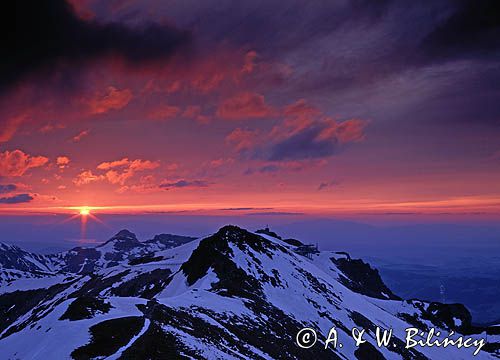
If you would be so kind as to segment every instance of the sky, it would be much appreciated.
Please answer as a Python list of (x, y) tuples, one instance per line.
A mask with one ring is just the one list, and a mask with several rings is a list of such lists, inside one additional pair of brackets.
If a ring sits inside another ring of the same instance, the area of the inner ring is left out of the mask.
[(10, 217), (77, 213), (81, 207), (89, 207), (96, 217), (110, 214), (180, 214), (215, 216), (338, 216), (359, 219), (372, 216), (404, 216), (417, 222), (438, 219), (449, 221), (494, 221), (500, 218), (500, 13), (496, 0), (376, 1), (361, 0), (315, 1), (144, 0), (53, 0), (29, 3), (24, 1), (2, 4), (2, 41), (0, 71), (0, 217), (9, 222)]

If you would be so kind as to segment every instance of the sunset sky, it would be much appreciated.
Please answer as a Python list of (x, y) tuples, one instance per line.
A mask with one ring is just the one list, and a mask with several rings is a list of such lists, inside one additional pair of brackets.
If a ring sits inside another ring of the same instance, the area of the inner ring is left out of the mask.
[(2, 45), (0, 71), (0, 210), (1, 214), (72, 213), (87, 205), (96, 213), (190, 212), (214, 215), (263, 213), (329, 215), (404, 214), (465, 216), (496, 219), (500, 213), (500, 19), (496, 1), (343, 1), (285, 1), (98, 0), (72, 1), (53, 0), (44, 2), (14, 2), (2, 5), (2, 31), (7, 40)]

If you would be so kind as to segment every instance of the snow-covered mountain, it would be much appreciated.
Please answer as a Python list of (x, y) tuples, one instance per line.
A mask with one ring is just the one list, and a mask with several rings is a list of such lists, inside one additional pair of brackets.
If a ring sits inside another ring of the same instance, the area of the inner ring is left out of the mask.
[(157, 235), (152, 239), (144, 242), (140, 242), (133, 233), (127, 230), (122, 230), (109, 240), (104, 243), (93, 248), (86, 248), (78, 247), (66, 252), (59, 254), (50, 257), (52, 261), (58, 265), (59, 269), (65, 272), (77, 273), (81, 274), (88, 273), (92, 273), (99, 269), (107, 268), (119, 265), (120, 263), (147, 261), (154, 257), (155, 252), (175, 247), (194, 240), (196, 238), (169, 234), (163, 234)]
[[(470, 359), (475, 348), (438, 347), (405, 348), (405, 328), (417, 328), (425, 332), (435, 327), (444, 337), (451, 331), (477, 339), (487, 337), (488, 342), (475, 358), (490, 359), (497, 357), (500, 341), (498, 328), (477, 328), (472, 326), (469, 312), (463, 306), (400, 299), (387, 288), (376, 271), (363, 261), (352, 259), (344, 253), (310, 251), (304, 254), (304, 246), (297, 240), (283, 240), (274, 234), (265, 232), (255, 233), (233, 226), (226, 226), (208, 237), (196, 239), (163, 235), (142, 243), (130, 232), (122, 231), (107, 242), (95, 248), (79, 248), (49, 257), (46, 274), (38, 278), (26, 277), (5, 282), (0, 287), (0, 354), (7, 359), (249, 359)], [(305, 327), (313, 329), (318, 333), (318, 344), (307, 349), (296, 345), (296, 335)], [(376, 328), (393, 329), (393, 336), (388, 346), (377, 347)], [(325, 339), (332, 327), (336, 328), (341, 346), (324, 348)], [(351, 335), (351, 328), (366, 329), (365, 342), (357, 347)], [(29, 253), (20, 257), (24, 261), (3, 263), (3, 271), (33, 257)]]
[(0, 284), (11, 282), (18, 279), (29, 278), (37, 278), (46, 276), (52, 274), (56, 269), (51, 258), (47, 256), (31, 253), (23, 250), (17, 246), (0, 243)]
[(138, 240), (134, 234), (127, 230), (123, 230), (104, 243), (95, 247), (77, 247), (59, 254), (47, 255), (40, 255), (25, 251), (16, 246), (0, 243), (0, 284), (7, 284), (17, 279), (48, 276), (64, 273), (85, 274), (94, 272), (100, 269), (112, 267), (124, 263), (145, 262), (154, 260), (154, 253), (178, 246), (197, 239), (193, 237), (165, 234), (156, 235), (153, 239), (142, 242)]

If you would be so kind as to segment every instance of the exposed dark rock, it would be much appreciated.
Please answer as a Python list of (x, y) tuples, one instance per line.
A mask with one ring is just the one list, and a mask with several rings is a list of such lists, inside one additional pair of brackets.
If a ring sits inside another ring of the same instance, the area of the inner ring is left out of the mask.
[[(225, 351), (241, 354), (243, 358), (264, 359), (258, 354), (250, 350), (248, 345), (259, 349), (274, 359), (306, 359), (311, 358), (340, 360), (341, 358), (331, 349), (325, 351), (321, 346), (305, 349), (289, 344), (294, 344), (294, 336), (303, 326), (277, 308), (263, 301), (255, 302), (250, 306), (257, 316), (251, 318), (229, 317), (225, 314), (220, 314), (200, 308), (195, 309), (213, 318), (224, 328), (214, 325), (190, 311), (170, 307), (151, 301), (146, 305), (138, 305), (139, 309), (154, 323), (160, 324), (165, 328), (172, 328), (186, 333), (216, 347), (224, 344)], [(198, 359), (205, 359), (201, 355), (188, 352), (189, 356)], [(265, 315), (267, 320), (263, 322), (259, 320), (261, 315)], [(179, 348), (177, 344), (170, 342), (171, 346)], [(233, 341), (235, 336), (239, 341)], [(272, 338), (268, 334), (273, 334)]]
[(144, 242), (144, 244), (159, 244), (163, 245), (166, 249), (176, 247), (185, 244), (194, 240), (196, 240), (196, 237), (185, 236), (170, 234), (158, 234), (152, 239)]
[(61, 255), (60, 255), (65, 264), (62, 269), (63, 271), (68, 272), (84, 274), (91, 273), (95, 270), (95, 263), (101, 256), (100, 252), (93, 248), (85, 248), (77, 247)]
[(429, 331), (429, 327), (421, 320), (417, 314), (413, 314), (401, 313), (396, 315), (398, 316), (398, 317), (406, 322), (419, 329), (425, 332)]
[(108, 277), (104, 277), (101, 275), (90, 275), (91, 277), (82, 287), (69, 295), (69, 297), (77, 297), (88, 296), (99, 297), (101, 292), (112, 288), (113, 284), (122, 281), (123, 277), (130, 273), (130, 270), (126, 270), (115, 275)]
[(0, 323), (0, 332), (7, 328), (11, 324), (21, 316), (25, 314), (29, 311), (41, 301), (44, 299), (47, 294), (45, 289), (36, 289), (38, 290), (17, 291), (0, 295), (0, 317), (2, 320)]
[(283, 241), (290, 245), (297, 247), (302, 246), (304, 246), (304, 244), (300, 241), (296, 239), (291, 239), (291, 238), (289, 239), (283, 239)]
[[(426, 356), (412, 348), (407, 350), (405, 342), (393, 335), (391, 339), (391, 344), (386, 348), (390, 351), (398, 354), (405, 360), (427, 360)], [(368, 332), (367, 333), (375, 334), (377, 326), (369, 319), (364, 315), (358, 312), (354, 311), (350, 315), (351, 318), (359, 328), (364, 329)]]
[(342, 284), (352, 290), (361, 294), (376, 298), (383, 299), (402, 300), (392, 292), (383, 282), (378, 271), (378, 270), (371, 268), (369, 264), (365, 263), (359, 259), (341, 258), (339, 259), (331, 258), (331, 261), (346, 275), (339, 278)]
[(254, 277), (247, 274), (230, 259), (233, 253), (229, 243), (233, 244), (243, 251), (247, 250), (248, 247), (254, 251), (267, 254), (268, 256), (272, 256), (270, 250), (276, 246), (268, 240), (235, 226), (225, 226), (215, 234), (201, 241), (199, 245), (193, 252), (190, 258), (180, 267), (187, 277), (188, 284), (191, 285), (207, 274), (208, 271), (211, 267), (217, 275), (219, 281), (212, 285), (214, 289), (218, 290), (221, 295), (231, 296), (236, 295), (248, 298), (254, 298), (262, 295), (262, 288), (260, 284)]
[(281, 236), (280, 236), (276, 233), (272, 231), (268, 228), (264, 228), (266, 229), (260, 229), (256, 231), (256, 233), (263, 234), (282, 240)]
[(98, 313), (108, 313), (112, 306), (106, 302), (102, 299), (90, 296), (83, 296), (76, 299), (70, 304), (65, 312), (58, 320), (68, 320), (73, 321), (92, 318)]
[(0, 321), (0, 332), (6, 329), (22, 316), (31, 312), (31, 314), (22, 322), (10, 327), (0, 338), (4, 338), (23, 329), (35, 321), (40, 318), (40, 313), (48, 308), (45, 302), (52, 300), (57, 294), (71, 286), (74, 282), (54, 285), (46, 289), (42, 289), (23, 291), (17, 291), (0, 295), (0, 317), (3, 321)]
[(349, 260), (351, 260), (351, 258), (350, 254), (344, 251), (337, 251), (334, 253), (338, 255), (342, 255), (344, 256)]
[(143, 244), (137, 239), (135, 234), (127, 230), (121, 230), (113, 237), (111, 239), (100, 245), (96, 248), (100, 248), (109, 244), (112, 243), (115, 250), (120, 251), (128, 251), (134, 248), (143, 246)]
[(122, 283), (118, 286), (112, 289), (111, 293), (116, 296), (129, 297), (141, 297), (150, 299), (162, 291), (171, 281), (171, 271), (168, 269), (156, 269), (150, 272), (141, 274), (129, 280)]
[[(414, 300), (409, 302), (421, 311), (422, 319), (429, 320), (436, 326), (451, 330), (466, 331), (470, 329), (472, 316), (465, 306), (461, 304), (445, 304), (434, 302), (427, 304), (417, 300)], [(460, 324), (456, 325), (456, 320)]]
[(193, 351), (184, 346), (175, 335), (163, 331), (160, 326), (155, 323), (157, 322), (152, 322), (145, 333), (123, 352), (120, 359), (126, 360), (149, 359), (170, 359), (174, 360), (183, 359), (197, 359), (204, 360), (204, 358), (198, 355)]
[(129, 265), (136, 265), (143, 264), (160, 261), (164, 259), (162, 256), (154, 256), (154, 254), (150, 254), (145, 256), (139, 257), (129, 260)]
[(74, 350), (71, 354), (72, 358), (76, 360), (85, 360), (100, 357), (106, 357), (113, 354), (132, 339), (132, 337), (138, 334), (144, 325), (144, 321), (143, 317), (132, 316), (108, 320), (95, 325), (90, 328), (91, 339), (89, 343)]

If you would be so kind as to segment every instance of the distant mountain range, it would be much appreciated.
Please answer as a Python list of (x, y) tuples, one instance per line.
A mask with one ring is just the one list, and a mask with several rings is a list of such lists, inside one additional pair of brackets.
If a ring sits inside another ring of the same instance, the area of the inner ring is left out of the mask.
[[(470, 359), (474, 349), (440, 348), (435, 347), (405, 348), (405, 328), (415, 327), (425, 332), (434, 327), (444, 335), (451, 331), (476, 338), (487, 337), (487, 344), (475, 358), (486, 359), (498, 358), (500, 346), (500, 329), (496, 327), (476, 327), (471, 324), (471, 315), (463, 305), (401, 299), (386, 286), (377, 271), (361, 260), (352, 258), (346, 253), (319, 251), (294, 239), (283, 239), (268, 230), (253, 232), (234, 226), (226, 226), (208, 237), (197, 238), (167, 234), (158, 235), (147, 241), (139, 241), (133, 233), (123, 230), (104, 243), (95, 247), (79, 247), (54, 255), (38, 255), (10, 245), (0, 243), (0, 354), (6, 359), (286, 359)], [(306, 349), (296, 345), (296, 334), (304, 327), (315, 329), (321, 338), (316, 346)], [(378, 348), (376, 340), (376, 327), (394, 330), (390, 346)], [(333, 325), (338, 331), (342, 347), (324, 349), (324, 339)], [(353, 327), (366, 329), (365, 343), (357, 347), (350, 335)]]

